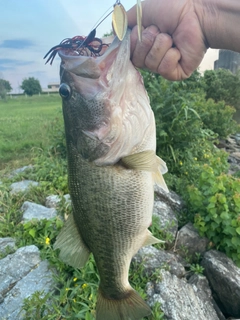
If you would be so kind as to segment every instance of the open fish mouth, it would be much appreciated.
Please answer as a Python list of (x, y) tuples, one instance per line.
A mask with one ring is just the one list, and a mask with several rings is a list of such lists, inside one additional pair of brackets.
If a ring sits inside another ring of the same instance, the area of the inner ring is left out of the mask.
[(109, 47), (111, 44), (114, 38), (114, 36), (108, 36), (110, 37), (97, 38), (90, 43), (86, 44), (82, 43), (74, 45), (73, 46), (72, 48), (62, 48), (62, 49), (58, 51), (60, 57), (65, 56), (86, 56), (95, 58), (103, 55)]
[[(98, 38), (87, 44), (82, 43), (78, 46), (76, 45), (72, 45), (71, 48), (62, 48), (58, 49), (58, 54), (61, 59), (61, 64), (62, 70), (67, 71), (78, 76), (86, 78), (95, 79), (100, 79), (100, 75), (104, 79), (109, 69), (116, 59), (119, 49), (122, 45), (126, 47), (127, 38), (126, 36), (125, 41), (120, 41), (117, 37), (111, 36), (100, 39)], [(129, 55), (130, 57), (130, 50)]]
[(95, 37), (95, 29), (86, 37), (82, 36), (76, 36), (72, 38), (67, 38), (61, 41), (61, 43), (52, 47), (46, 54), (43, 59), (47, 59), (46, 64), (49, 62), (51, 66), (58, 52), (62, 52), (62, 54), (70, 56), (83, 56), (98, 57), (103, 55), (106, 50), (112, 42), (114, 37), (112, 36), (100, 38)]

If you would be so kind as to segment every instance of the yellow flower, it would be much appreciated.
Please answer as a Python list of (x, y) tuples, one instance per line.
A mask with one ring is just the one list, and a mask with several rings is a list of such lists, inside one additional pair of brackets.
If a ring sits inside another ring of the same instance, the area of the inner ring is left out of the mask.
[(182, 161), (179, 162), (180, 166), (184, 165), (183, 164)]
[(194, 160), (197, 161), (197, 158), (195, 156)]
[(77, 280), (76, 276), (73, 280), (75, 283)]
[(66, 291), (69, 291), (69, 288), (65, 288)]
[(73, 301), (76, 302), (76, 299), (74, 297)]
[(92, 298), (92, 294), (90, 294), (89, 299), (91, 302)]
[(50, 244), (50, 238), (48, 236), (45, 240), (45, 244), (48, 245)]
[(82, 286), (83, 289), (86, 289), (88, 286), (85, 282)]

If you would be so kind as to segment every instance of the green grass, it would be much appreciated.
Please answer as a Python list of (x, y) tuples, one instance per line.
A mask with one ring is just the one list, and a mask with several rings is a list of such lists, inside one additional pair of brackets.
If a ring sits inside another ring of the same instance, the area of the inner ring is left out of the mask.
[(30, 161), (31, 148), (39, 148), (43, 149), (49, 145), (50, 141), (49, 129), (50, 129), (56, 117), (62, 118), (61, 109), (61, 98), (57, 95), (46, 95), (27, 97), (20, 97), (9, 99), (6, 101), (0, 100), (0, 170), (4, 168), (7, 164), (15, 163), (13, 167), (20, 162), (22, 165)]

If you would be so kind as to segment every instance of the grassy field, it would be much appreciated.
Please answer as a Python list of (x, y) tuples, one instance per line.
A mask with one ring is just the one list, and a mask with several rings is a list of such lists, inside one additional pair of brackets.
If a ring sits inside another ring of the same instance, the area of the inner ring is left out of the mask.
[(5, 168), (6, 164), (15, 166), (14, 163), (17, 165), (27, 164), (30, 159), (31, 148), (43, 148), (49, 145), (50, 141), (49, 131), (53, 124), (55, 118), (62, 118), (61, 109), (61, 99), (58, 94), (55, 95), (45, 95), (29, 97), (20, 97), (9, 99), (6, 101), (0, 100), (0, 170)]

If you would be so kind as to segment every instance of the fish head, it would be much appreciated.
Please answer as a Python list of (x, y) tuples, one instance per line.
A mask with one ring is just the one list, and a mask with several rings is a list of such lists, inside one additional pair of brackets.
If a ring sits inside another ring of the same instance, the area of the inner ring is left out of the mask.
[[(123, 157), (134, 152), (143, 151), (145, 150), (138, 150), (138, 146), (144, 141), (148, 140), (152, 148), (155, 149), (155, 124), (153, 115), (149, 104), (149, 100), (143, 85), (142, 77), (132, 64), (130, 60), (130, 31), (128, 31), (124, 39), (121, 42), (117, 37), (105, 38), (101, 40), (103, 44), (102, 49), (97, 56), (92, 56), (87, 47), (81, 56), (77, 52), (64, 50), (59, 51), (59, 55), (61, 59), (60, 74), (61, 82), (59, 91), (63, 101), (63, 111), (65, 124), (66, 138), (76, 148), (82, 157), (90, 161), (94, 161), (100, 165), (113, 164), (119, 161)], [(151, 132), (145, 138), (146, 131), (151, 126)]]

